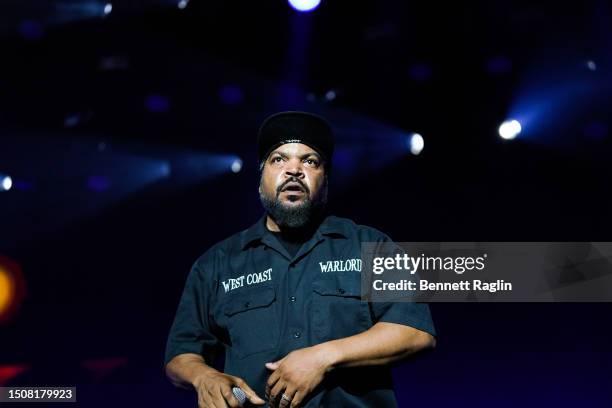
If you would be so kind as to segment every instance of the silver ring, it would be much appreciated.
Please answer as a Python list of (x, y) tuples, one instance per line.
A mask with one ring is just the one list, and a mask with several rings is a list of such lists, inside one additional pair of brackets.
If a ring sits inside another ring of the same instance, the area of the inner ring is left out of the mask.
[(282, 399), (287, 401), (290, 402), (291, 400), (291, 398), (287, 396), (287, 395), (283, 393), (281, 397)]

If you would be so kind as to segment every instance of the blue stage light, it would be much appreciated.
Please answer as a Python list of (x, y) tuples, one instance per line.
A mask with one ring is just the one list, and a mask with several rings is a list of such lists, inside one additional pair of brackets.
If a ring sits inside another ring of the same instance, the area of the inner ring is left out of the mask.
[(507, 140), (511, 140), (515, 138), (519, 135), (522, 129), (520, 122), (514, 119), (510, 119), (505, 121), (500, 125), (498, 130), (499, 136), (503, 139)]
[(10, 176), (0, 174), (0, 191), (9, 191), (12, 187), (13, 184), (12, 179)]
[(298, 11), (303, 12), (309, 12), (315, 9), (319, 6), (320, 2), (320, 0), (289, 0), (289, 3), (291, 7)]
[(232, 162), (231, 167), (232, 172), (237, 173), (241, 171), (242, 167), (243, 164), (241, 159), (237, 158)]
[(331, 102), (332, 101), (337, 97), (337, 95), (336, 91), (332, 89), (327, 92), (326, 91), (325, 98), (326, 100)]
[(170, 163), (166, 162), (163, 162), (160, 167), (160, 173), (162, 177), (170, 177), (172, 172), (172, 169)]
[(414, 133), (409, 136), (408, 141), (408, 145), (410, 152), (414, 155), (419, 155), (423, 149), (424, 147), (424, 138), (418, 133)]
[(588, 60), (586, 64), (587, 68), (591, 71), (593, 71), (593, 72), (597, 70), (597, 64), (592, 60)]

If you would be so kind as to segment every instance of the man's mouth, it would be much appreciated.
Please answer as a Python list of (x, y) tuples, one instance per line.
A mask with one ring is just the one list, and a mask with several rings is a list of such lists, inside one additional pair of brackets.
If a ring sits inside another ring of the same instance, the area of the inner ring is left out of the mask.
[(301, 184), (291, 182), (293, 183), (289, 183), (280, 191), (284, 192), (291, 193), (305, 193), (305, 189), (304, 188)]

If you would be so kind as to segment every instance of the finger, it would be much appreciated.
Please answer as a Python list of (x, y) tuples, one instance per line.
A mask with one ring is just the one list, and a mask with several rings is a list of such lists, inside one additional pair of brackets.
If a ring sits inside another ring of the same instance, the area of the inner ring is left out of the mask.
[(206, 390), (205, 392), (200, 395), (199, 394), (198, 402), (199, 408), (205, 408), (212, 407), (214, 406), (212, 400), (212, 399)]
[(280, 401), (281, 396), (284, 391), (286, 387), (286, 384), (282, 381), (278, 381), (274, 386), (271, 391), (270, 394), (270, 399), (276, 401)]
[(201, 408), (217, 408), (217, 405), (214, 400), (214, 397), (210, 390), (206, 389), (208, 390), (205, 390), (202, 396), (204, 403)]
[(283, 408), (285, 408), (289, 406), (290, 405), (297, 390), (293, 386), (289, 385), (284, 391), (281, 395), (280, 399), (279, 400), (279, 406)]
[(267, 368), (270, 370), (276, 370), (278, 368), (279, 364), (278, 362), (268, 362), (270, 363), (266, 363), (265, 366)]
[(235, 385), (239, 387), (244, 391), (247, 396), (248, 400), (252, 403), (256, 405), (261, 405), (265, 404), (265, 400), (258, 396), (254, 390), (242, 379), (234, 376)]
[(228, 406), (225, 399), (223, 395), (220, 387), (215, 390), (215, 391), (212, 396), (213, 403), (215, 408), (227, 408)]
[(271, 370), (276, 370), (280, 365), (286, 357), (284, 357), (281, 359), (273, 362), (269, 362), (265, 364), (266, 368), (270, 369)]
[(278, 371), (274, 371), (270, 376), (267, 381), (266, 384), (266, 396), (269, 400), (272, 387), (276, 384), (280, 377), (280, 372)]
[(223, 385), (221, 388), (221, 392), (226, 403), (232, 408), (239, 408), (243, 406), (233, 393), (232, 389), (231, 387), (227, 385)]
[(302, 394), (299, 390), (293, 395), (293, 398), (290, 405), (290, 408), (296, 408), (300, 406), (303, 399)]

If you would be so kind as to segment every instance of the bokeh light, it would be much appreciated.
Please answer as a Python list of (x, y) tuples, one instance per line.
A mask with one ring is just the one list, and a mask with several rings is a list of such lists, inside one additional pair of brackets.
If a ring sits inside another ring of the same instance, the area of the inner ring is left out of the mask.
[(499, 136), (503, 139), (507, 140), (511, 140), (515, 138), (519, 135), (522, 129), (520, 122), (514, 119), (509, 119), (511, 120), (504, 121), (500, 126), (498, 130)]
[(317, 8), (320, 4), (320, 0), (289, 0), (289, 3), (291, 7), (298, 11), (303, 12), (308, 12), (312, 11)]

